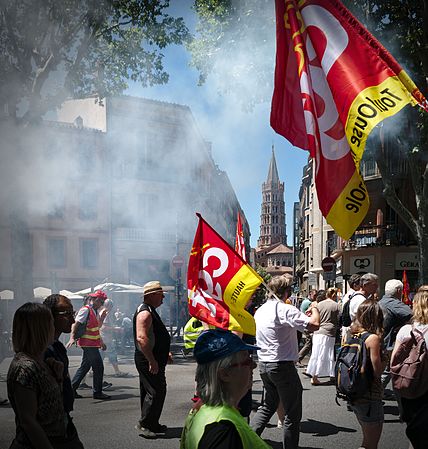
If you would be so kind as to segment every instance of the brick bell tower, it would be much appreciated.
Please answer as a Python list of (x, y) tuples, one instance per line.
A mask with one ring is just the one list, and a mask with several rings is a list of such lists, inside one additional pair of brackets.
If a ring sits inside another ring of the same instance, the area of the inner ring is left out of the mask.
[(274, 150), (274, 146), (272, 144), (272, 154), (269, 167), (267, 179), (262, 185), (262, 197), (260, 221), (260, 236), (257, 244), (258, 248), (264, 247), (268, 247), (275, 244), (280, 243), (287, 245), (284, 192), (284, 183), (280, 181), (277, 168)]

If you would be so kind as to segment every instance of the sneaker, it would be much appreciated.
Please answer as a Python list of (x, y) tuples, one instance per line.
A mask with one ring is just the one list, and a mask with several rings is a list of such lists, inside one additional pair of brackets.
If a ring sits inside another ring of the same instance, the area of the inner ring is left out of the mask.
[(168, 428), (166, 425), (157, 424), (159, 425), (155, 426), (151, 429), (149, 429), (157, 434), (165, 434), (167, 432)]
[(149, 429), (140, 426), (142, 425), (138, 424), (136, 426), (135, 424), (135, 429), (138, 430), (143, 437), (149, 439), (156, 439), (157, 437), (156, 433), (153, 432)]
[(105, 394), (101, 392), (102, 393), (94, 393), (93, 395), (93, 399), (100, 400), (110, 400), (111, 398), (111, 396)]
[(107, 390), (111, 388), (113, 384), (105, 381), (104, 380), (102, 386), (103, 390)]
[(281, 429), (282, 427), (283, 429), (283, 421), (279, 420), (278, 419), (277, 428)]
[(115, 373), (113, 376), (117, 378), (124, 378), (131, 377), (129, 373), (127, 372), (117, 372), (119, 373)]
[(78, 388), (79, 389), (92, 389), (92, 387), (88, 385), (89, 384), (83, 382), (83, 383), (80, 384)]

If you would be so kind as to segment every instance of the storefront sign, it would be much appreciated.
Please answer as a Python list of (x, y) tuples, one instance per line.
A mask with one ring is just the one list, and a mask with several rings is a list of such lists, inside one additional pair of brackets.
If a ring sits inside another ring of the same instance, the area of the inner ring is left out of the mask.
[(419, 270), (419, 258), (418, 253), (414, 252), (408, 253), (396, 253), (395, 269), (398, 270)]
[(375, 273), (375, 259), (374, 255), (362, 256), (358, 256), (350, 257), (350, 274), (356, 274)]

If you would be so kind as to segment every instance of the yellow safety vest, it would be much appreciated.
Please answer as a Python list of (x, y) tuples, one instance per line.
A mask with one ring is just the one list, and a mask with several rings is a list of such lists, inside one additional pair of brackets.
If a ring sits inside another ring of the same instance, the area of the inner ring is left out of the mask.
[(242, 440), (243, 449), (273, 449), (269, 445), (256, 434), (249, 426), (244, 418), (240, 414), (238, 410), (229, 406), (210, 406), (204, 405), (198, 410), (192, 410), (187, 417), (181, 438), (180, 449), (198, 449), (198, 446), (207, 425), (224, 420), (231, 421), (235, 426)]
[(184, 327), (184, 332), (183, 336), (184, 344), (185, 349), (193, 349), (195, 345), (196, 341), (200, 334), (204, 329), (203, 324), (199, 320), (194, 317), (192, 317), (186, 324)]

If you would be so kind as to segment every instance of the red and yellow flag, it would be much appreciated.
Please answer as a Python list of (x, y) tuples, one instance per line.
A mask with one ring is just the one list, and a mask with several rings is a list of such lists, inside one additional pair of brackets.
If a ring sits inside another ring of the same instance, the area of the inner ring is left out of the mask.
[(236, 235), (235, 242), (235, 250), (244, 260), (245, 261), (247, 260), (246, 253), (244, 236), (243, 229), (240, 214), (238, 210), (237, 219)]
[(369, 205), (367, 190), (360, 174), (359, 167), (368, 135), (377, 124), (400, 111), (406, 104), (419, 105), (428, 111), (428, 103), (414, 83), (391, 55), (357, 20), (338, 0), (276, 0), (277, 42), (275, 81), (271, 113), (271, 125), (276, 132), (284, 136), (295, 146), (308, 150), (316, 162), (315, 181), (321, 211), (328, 222), (342, 238), (349, 239), (366, 215)]
[(408, 305), (411, 305), (412, 303), (409, 296), (410, 290), (410, 286), (409, 284), (406, 270), (403, 270), (402, 279), (403, 287), (402, 298), (402, 302), (403, 302)]
[(220, 328), (242, 332), (251, 335), (255, 335), (255, 325), (254, 318), (244, 308), (257, 288), (262, 283), (262, 279), (245, 260), (198, 214), (199, 222), (189, 259), (187, 280), (188, 284), (188, 306), (190, 314), (202, 321)]

